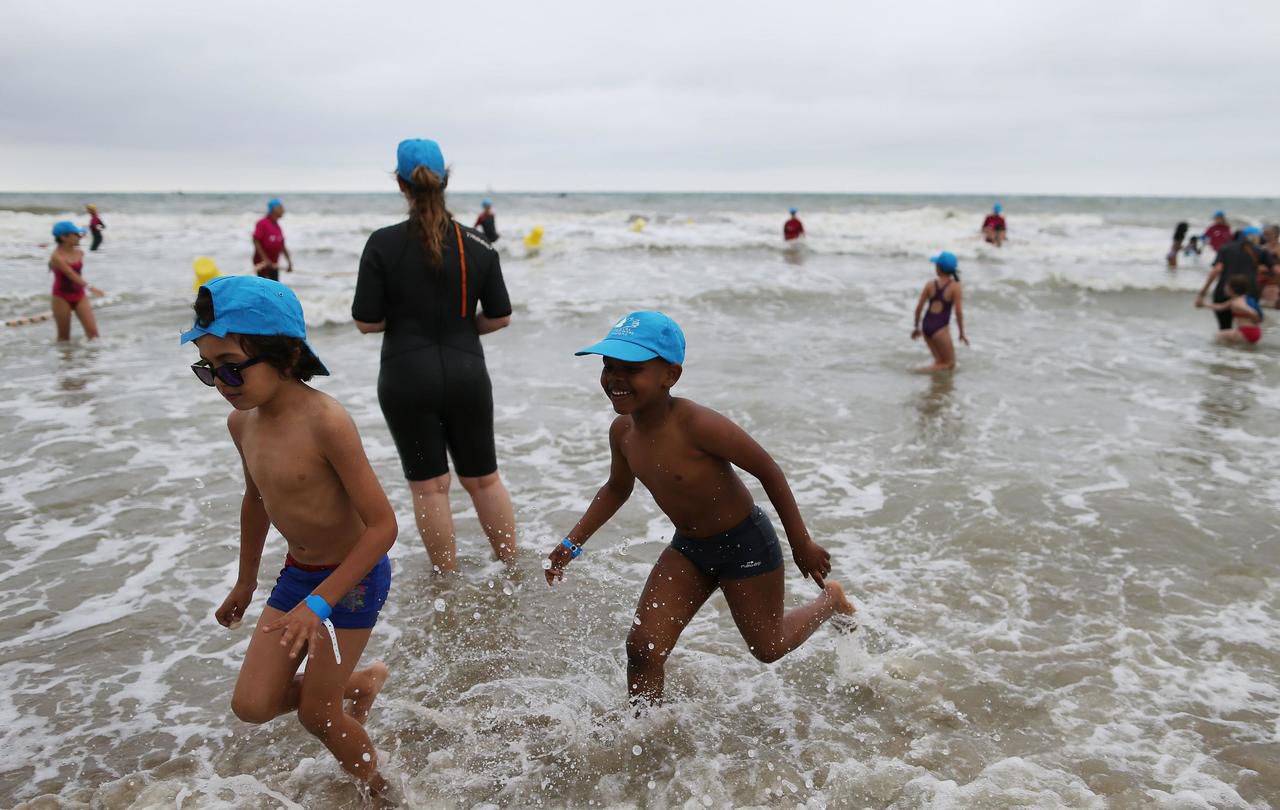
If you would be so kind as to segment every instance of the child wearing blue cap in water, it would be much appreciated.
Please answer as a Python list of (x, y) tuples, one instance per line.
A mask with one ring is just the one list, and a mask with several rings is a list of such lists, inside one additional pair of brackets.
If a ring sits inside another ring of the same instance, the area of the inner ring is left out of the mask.
[[(375, 750), (363, 726), (388, 673), (382, 662), (354, 671), (391, 586), (388, 552), (397, 535), (396, 517), (368, 461), (352, 419), (337, 401), (305, 384), (312, 376), (329, 374), (307, 343), (302, 309), (292, 290), (276, 281), (250, 276), (231, 276), (212, 279), (197, 291), (195, 325), (181, 336), (182, 343), (194, 341), (201, 357), (192, 369), (203, 384), (215, 387), (233, 406), (227, 424), (245, 473), (245, 491), (240, 511), (240, 558), (237, 582), (214, 616), (221, 625), (233, 628), (243, 619), (257, 585), (261, 556), (269, 528), (274, 524), (289, 545), (284, 565), (254, 631), (231, 699), (232, 711), (244, 722), (259, 724), (295, 710), (305, 728), (323, 741), (344, 769), (377, 791), (383, 789)], [(305, 648), (307, 664), (304, 674), (297, 674)]]
[(987, 242), (1000, 247), (1006, 239), (1006, 223), (1002, 213), (1003, 209), (1001, 203), (995, 203), (991, 212), (984, 220), (981, 230)]
[(798, 217), (798, 209), (793, 207), (789, 209), (790, 218), (784, 224), (784, 241), (791, 241), (799, 239), (805, 236), (805, 232), (803, 224)]
[[(914, 326), (911, 336), (913, 340), (923, 336), (934, 358), (933, 365), (920, 370), (929, 372), (953, 369), (956, 363), (955, 350), (950, 335), (949, 327), (951, 311), (955, 311), (960, 340), (967, 346), (969, 342), (965, 333), (962, 303), (962, 289), (959, 281), (958, 262), (957, 257), (949, 251), (944, 251), (930, 259), (935, 265), (935, 278), (926, 283), (918, 300), (914, 315)], [(926, 302), (929, 309), (925, 313)]]
[[(854, 614), (854, 608), (837, 582), (826, 578), (831, 569), (830, 554), (810, 537), (784, 474), (770, 455), (740, 427), (716, 411), (670, 394), (681, 376), (685, 354), (684, 334), (673, 320), (659, 312), (632, 312), (618, 322), (603, 340), (576, 353), (602, 355), (601, 384), (617, 415), (608, 433), (612, 459), (609, 477), (577, 524), (550, 554), (544, 571), (549, 585), (563, 578), (565, 567), (582, 553), (582, 546), (609, 520), (630, 496), (638, 478), (676, 528), (671, 545), (661, 553), (644, 587), (627, 641), (629, 694), (635, 699), (658, 702), (663, 696), (665, 662), (683, 629), (717, 588), (722, 590), (738, 628), (752, 653), (761, 661), (772, 663), (796, 648), (835, 613)], [(734, 467), (757, 477), (782, 521), (797, 568), (824, 590), (805, 606), (784, 610), (783, 554), (769, 518), (756, 504)]]
[(488, 198), (482, 199), (482, 210), (477, 219), (474, 227), (478, 230), (482, 231), (486, 240), (492, 244), (499, 239), (499, 235), (496, 229), (496, 218), (492, 208), (492, 202)]
[(253, 262), (255, 272), (258, 276), (272, 280), (278, 280), (279, 274), (278, 260), (282, 254), (287, 262), (286, 272), (294, 272), (292, 262), (279, 221), (284, 215), (284, 205), (280, 199), (272, 198), (266, 205), (267, 215), (258, 221), (253, 232), (254, 255)]
[(73, 312), (80, 322), (87, 338), (92, 339), (99, 337), (94, 310), (86, 293), (100, 298), (104, 292), (86, 282), (83, 272), (84, 251), (79, 247), (82, 238), (87, 232), (70, 221), (63, 220), (55, 223), (51, 231), (57, 245), (50, 257), (48, 265), (54, 276), (51, 299), (52, 316), (55, 322), (57, 340), (61, 342), (70, 340), (71, 318)]

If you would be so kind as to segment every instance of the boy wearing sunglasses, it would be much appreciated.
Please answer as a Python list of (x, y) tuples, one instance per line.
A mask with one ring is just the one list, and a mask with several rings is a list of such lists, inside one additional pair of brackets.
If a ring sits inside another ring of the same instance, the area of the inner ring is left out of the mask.
[[(260, 277), (234, 276), (213, 279), (197, 291), (195, 325), (181, 337), (182, 343), (195, 341), (201, 360), (191, 368), (202, 382), (215, 388), (234, 406), (227, 423), (245, 473), (245, 491), (241, 507), (241, 547), (237, 583), (214, 615), (222, 626), (234, 628), (243, 618), (256, 588), (262, 551), (269, 528), (274, 524), (289, 544), (285, 562), (253, 634), (232, 697), (232, 711), (243, 721), (258, 724), (295, 710), (304, 727), (322, 740), (344, 769), (379, 792), (385, 785), (377, 770), (376, 751), (363, 726), (388, 673), (381, 661), (356, 672), (356, 667), (390, 588), (390, 564), (386, 555), (398, 534), (394, 513), (368, 461), (352, 419), (337, 401), (305, 384), (312, 376), (329, 374), (305, 340), (305, 325), (299, 300), (286, 285)], [(297, 674), (305, 648), (307, 664), (304, 674)]]

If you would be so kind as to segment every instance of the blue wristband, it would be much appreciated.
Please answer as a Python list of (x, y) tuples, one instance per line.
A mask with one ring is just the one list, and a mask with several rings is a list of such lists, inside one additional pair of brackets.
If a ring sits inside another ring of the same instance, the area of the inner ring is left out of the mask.
[(329, 618), (333, 611), (333, 609), (324, 598), (312, 593), (306, 597), (304, 601), (307, 607), (323, 621)]
[(564, 537), (560, 544), (570, 550), (571, 555), (571, 559), (575, 559), (582, 554), (582, 548), (574, 543), (567, 537)]

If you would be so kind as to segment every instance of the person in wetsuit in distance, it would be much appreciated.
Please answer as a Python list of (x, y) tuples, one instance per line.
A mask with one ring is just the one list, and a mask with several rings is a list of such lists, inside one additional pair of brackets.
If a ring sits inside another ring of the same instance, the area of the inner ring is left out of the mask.
[(506, 563), (515, 560), (516, 532), (512, 502), (497, 470), (492, 392), (480, 336), (509, 326), (512, 310), (496, 250), (476, 231), (459, 226), (444, 204), (448, 174), (440, 148), (433, 140), (402, 140), (397, 150), (397, 182), (409, 205), (409, 219), (376, 231), (369, 237), (361, 259), (352, 309), (353, 318), (362, 333), (384, 332), (377, 394), (413, 495), (415, 520), (433, 565), (440, 573), (456, 570), (456, 537), (448, 498), (450, 456), (464, 490), (470, 495), (495, 555)]
[(477, 229), (482, 231), (487, 241), (494, 243), (499, 239), (499, 235), (496, 229), (496, 219), (492, 209), (492, 201), (486, 198), (482, 202), (482, 211), (479, 215), (474, 226)]

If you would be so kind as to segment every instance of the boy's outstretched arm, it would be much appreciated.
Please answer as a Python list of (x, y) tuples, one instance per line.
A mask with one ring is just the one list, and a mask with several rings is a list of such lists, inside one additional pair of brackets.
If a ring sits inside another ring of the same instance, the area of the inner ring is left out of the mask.
[(803, 576), (812, 578), (819, 587), (825, 586), (825, 576), (831, 571), (830, 554), (812, 539), (804, 523), (790, 487), (781, 469), (770, 455), (745, 431), (725, 416), (705, 407), (700, 407), (690, 416), (687, 428), (692, 439), (703, 451), (726, 460), (759, 480), (782, 522), (796, 564)]
[[(608, 521), (629, 498), (634, 488), (635, 477), (620, 449), (620, 433), (628, 427), (624, 419), (618, 418), (611, 426), (609, 436), (611, 463), (609, 479), (600, 489), (584, 514), (567, 536), (575, 545), (582, 546), (602, 525)], [(544, 571), (548, 584), (563, 578), (564, 567), (573, 559), (571, 551), (558, 542), (550, 554), (551, 567)]]
[(245, 481), (245, 491), (242, 501), (240, 515), (241, 539), (237, 582), (228, 596), (215, 612), (215, 619), (225, 627), (242, 620), (256, 589), (261, 556), (270, 525), (270, 521), (258, 489), (245, 463), (240, 442), (241, 417), (239, 412), (233, 411), (228, 418), (228, 429), (241, 458)]
[[(333, 607), (368, 574), (394, 544), (398, 530), (395, 514), (367, 458), (354, 422), (346, 411), (334, 401), (316, 421), (315, 432), (321, 454), (333, 468), (366, 528), (343, 561), (312, 593)], [(309, 654), (313, 654), (323, 625), (321, 619), (302, 601), (289, 613), (263, 628), (268, 633), (282, 628), (281, 644), (291, 646), (290, 657), (295, 657), (306, 643)]]

